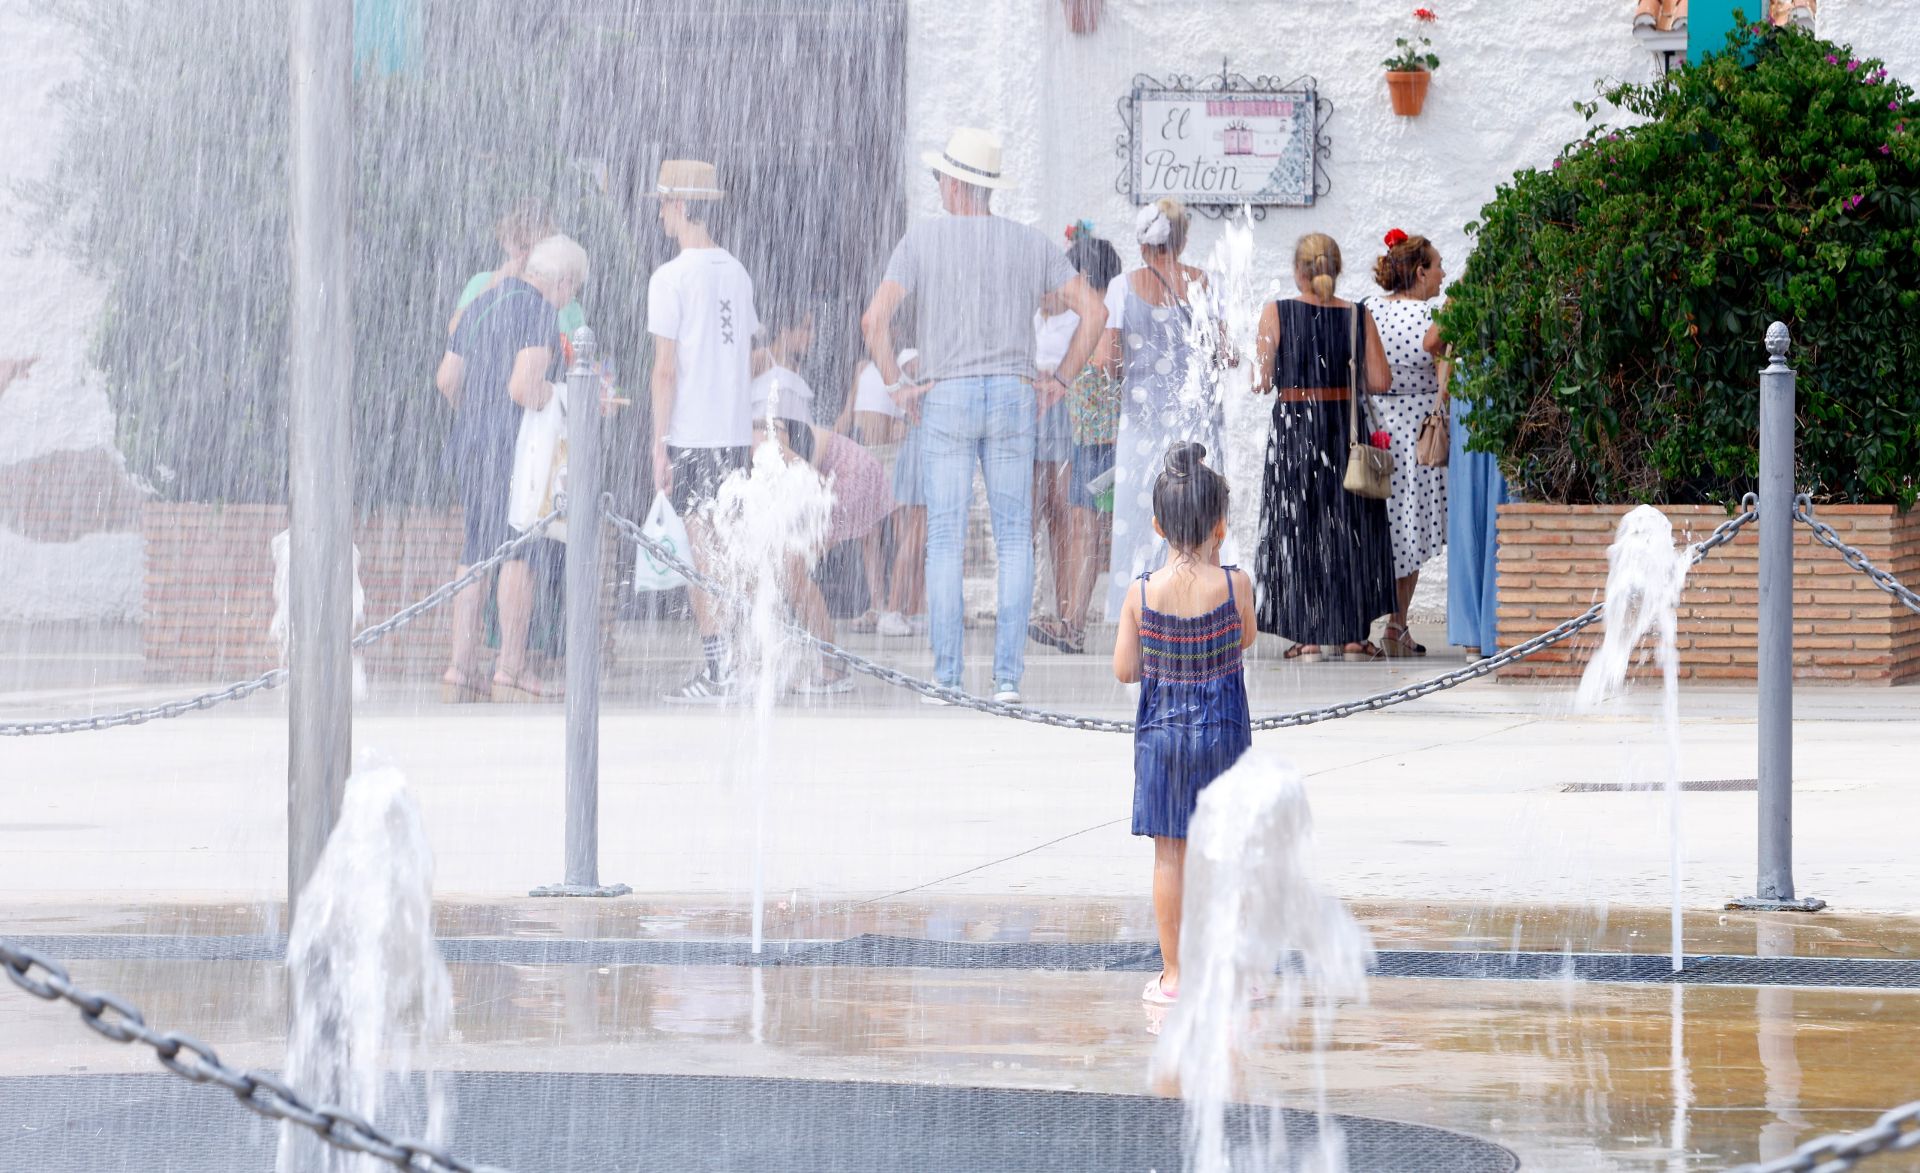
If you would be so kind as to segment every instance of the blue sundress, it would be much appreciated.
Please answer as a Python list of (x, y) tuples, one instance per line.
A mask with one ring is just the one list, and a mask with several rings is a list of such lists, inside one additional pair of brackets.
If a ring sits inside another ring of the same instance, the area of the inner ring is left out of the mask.
[(1201, 616), (1176, 616), (1154, 610), (1146, 604), (1146, 574), (1140, 576), (1141, 683), (1135, 735), (1135, 782), (1132, 834), (1185, 839), (1200, 790), (1233, 765), (1251, 744), (1251, 720), (1242, 666), (1242, 626), (1230, 566), (1222, 569), (1227, 575), (1228, 601)]

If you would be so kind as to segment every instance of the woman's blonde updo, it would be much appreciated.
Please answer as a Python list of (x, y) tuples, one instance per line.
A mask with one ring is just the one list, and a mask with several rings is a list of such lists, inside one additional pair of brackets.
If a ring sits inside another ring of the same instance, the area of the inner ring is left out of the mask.
[(1386, 235), (1387, 251), (1377, 259), (1374, 268), (1374, 277), (1377, 284), (1390, 295), (1411, 291), (1418, 282), (1420, 269), (1438, 265), (1440, 259), (1436, 247), (1423, 235), (1408, 235), (1395, 228)]
[(1338, 245), (1331, 237), (1321, 233), (1309, 233), (1302, 236), (1296, 245), (1295, 258), (1296, 272), (1310, 277), (1310, 286), (1315, 295), (1324, 299), (1333, 299), (1342, 267), (1341, 253)]

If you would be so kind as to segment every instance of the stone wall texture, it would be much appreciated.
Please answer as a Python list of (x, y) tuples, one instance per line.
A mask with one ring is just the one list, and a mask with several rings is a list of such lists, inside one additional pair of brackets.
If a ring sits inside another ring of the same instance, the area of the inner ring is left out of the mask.
[[(1894, 684), (1920, 678), (1920, 618), (1875, 586), (1834, 552), (1816, 543), (1806, 526), (1795, 525), (1795, 676), (1807, 680)], [(1607, 551), (1626, 506), (1560, 506), (1517, 504), (1500, 507), (1498, 639), (1509, 647), (1583, 612), (1603, 595), (1608, 567)], [(1752, 680), (1756, 675), (1758, 533), (1750, 527), (1730, 543), (1715, 550), (1690, 572), (1679, 612), (1677, 647), (1682, 676), (1702, 680)], [(1908, 584), (1920, 583), (1920, 510), (1903, 515), (1888, 506), (1824, 506), (1815, 513), (1876, 564)], [(1565, 643), (1501, 671), (1503, 680), (1577, 677), (1599, 640), (1605, 620)], [(1699, 541), (1726, 518), (1724, 510), (1705, 506), (1662, 506), (1679, 539)]]

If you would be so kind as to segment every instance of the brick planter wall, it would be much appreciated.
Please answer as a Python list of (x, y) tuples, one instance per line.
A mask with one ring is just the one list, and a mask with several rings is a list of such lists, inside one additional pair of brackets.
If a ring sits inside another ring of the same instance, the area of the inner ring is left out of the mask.
[[(1920, 677), (1920, 618), (1876, 587), (1796, 523), (1795, 677), (1891, 684)], [(1626, 507), (1516, 504), (1499, 507), (1498, 629), (1501, 646), (1512, 646), (1580, 613), (1602, 596), (1607, 572), (1607, 550)], [(1678, 617), (1678, 646), (1683, 677), (1751, 680), (1756, 676), (1757, 531), (1750, 528), (1691, 570)], [(1920, 584), (1920, 509), (1904, 515), (1891, 506), (1829, 506), (1815, 511), (1847, 541), (1908, 585)], [(1502, 679), (1577, 677), (1599, 640), (1604, 621), (1564, 643), (1501, 671)], [(1706, 506), (1662, 506), (1678, 537), (1698, 541), (1727, 517), (1723, 509)]]
[[(287, 526), (284, 506), (150, 504), (145, 508), (146, 566), (144, 644), (147, 676), (166, 679), (225, 680), (254, 674), (278, 663), (278, 650), (267, 634), (273, 611), (271, 538)], [(460, 552), (461, 528), (459, 513), (408, 511), (371, 517), (356, 528), (367, 622), (377, 622), (451, 577)], [(363, 658), (371, 678), (412, 679), (437, 675), (445, 666), (450, 608), (438, 608), (366, 650)]]

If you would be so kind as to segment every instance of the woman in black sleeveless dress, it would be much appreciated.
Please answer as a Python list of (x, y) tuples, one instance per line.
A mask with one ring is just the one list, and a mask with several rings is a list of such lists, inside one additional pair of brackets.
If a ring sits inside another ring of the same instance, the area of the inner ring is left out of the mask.
[[(1342, 487), (1349, 447), (1349, 357), (1354, 323), (1364, 324), (1355, 383), (1366, 393), (1385, 392), (1392, 379), (1377, 330), (1366, 310), (1333, 296), (1341, 261), (1338, 246), (1322, 233), (1304, 235), (1295, 250), (1296, 279), (1302, 296), (1270, 303), (1263, 312), (1258, 342), (1260, 392), (1276, 394), (1262, 493), (1261, 534), (1255, 565), (1258, 629), (1293, 641), (1287, 659), (1346, 654), (1375, 660), (1384, 653), (1368, 639), (1373, 620), (1395, 610), (1389, 519), (1384, 501), (1357, 496)], [(1363, 407), (1359, 426), (1363, 437), (1372, 430)]]

